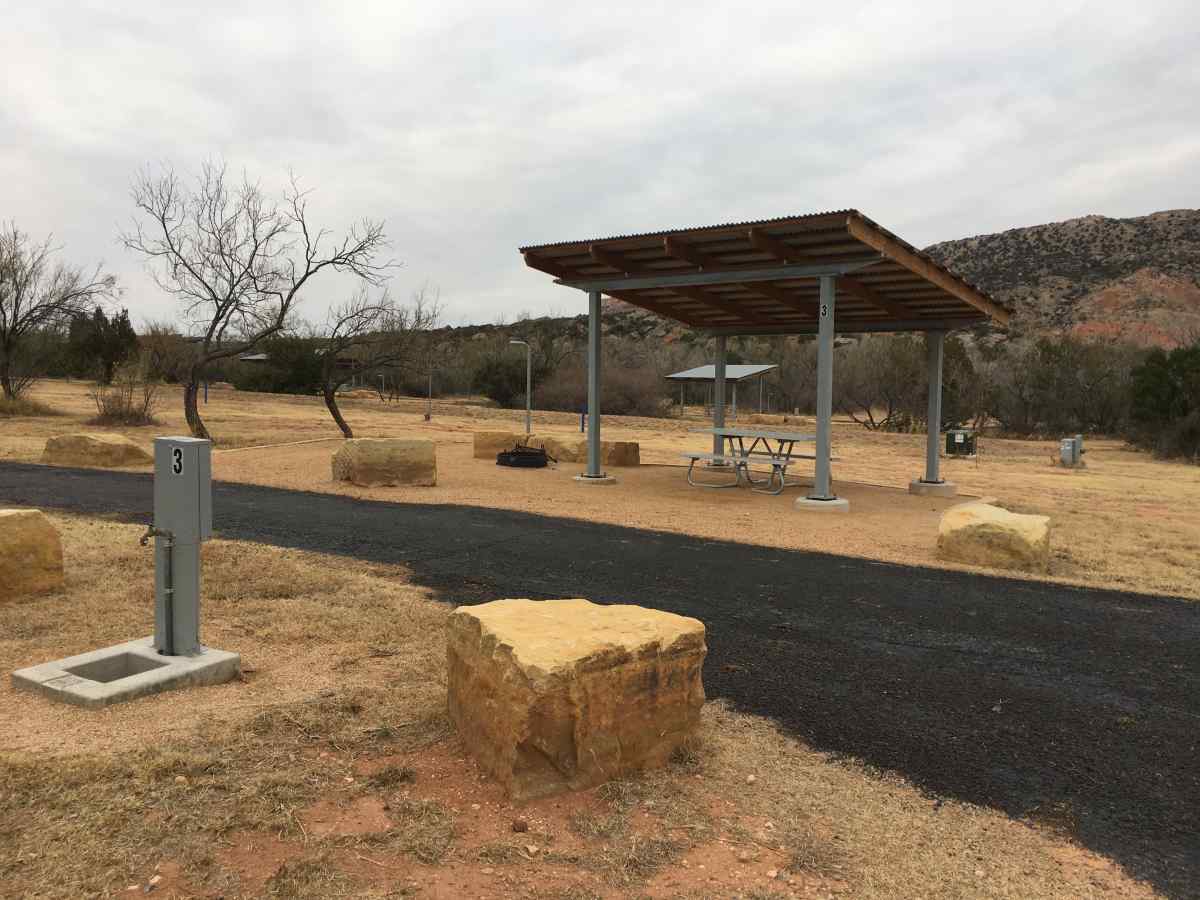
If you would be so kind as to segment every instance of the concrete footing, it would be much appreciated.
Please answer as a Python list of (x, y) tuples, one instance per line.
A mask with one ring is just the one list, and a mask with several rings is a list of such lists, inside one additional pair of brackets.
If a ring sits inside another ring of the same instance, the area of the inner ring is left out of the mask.
[(604, 485), (615, 484), (617, 481), (616, 477), (607, 475), (595, 476), (581, 475), (574, 476), (575, 481), (582, 484), (593, 485)]
[(949, 481), (929, 482), (919, 479), (915, 479), (909, 483), (909, 493), (920, 496), (931, 496), (949, 498), (957, 495), (957, 489), (955, 484)]
[(81, 706), (97, 708), (180, 687), (223, 683), (236, 677), (240, 670), (240, 655), (201, 646), (200, 653), (188, 656), (163, 656), (153, 648), (153, 638), (144, 638), (12, 672), (13, 687), (38, 691), (54, 699)]
[(848, 500), (844, 498), (818, 499), (806, 497), (799, 497), (794, 502), (794, 509), (801, 510), (832, 512), (848, 512), (849, 504)]

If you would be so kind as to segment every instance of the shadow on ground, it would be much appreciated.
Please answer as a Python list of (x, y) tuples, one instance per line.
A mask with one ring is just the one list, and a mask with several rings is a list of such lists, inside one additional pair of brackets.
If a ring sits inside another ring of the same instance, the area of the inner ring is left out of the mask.
[[(1174, 897), (1200, 896), (1200, 604), (752, 546), (493, 509), (388, 503), (219, 482), (214, 489), (214, 521), (220, 536), (410, 566), (416, 580), (451, 605), (512, 596), (584, 596), (597, 601), (639, 603), (698, 617), (708, 624), (710, 651), (704, 679), (710, 696), (728, 698), (744, 711), (772, 717), (817, 748), (897, 771), (926, 790), (1054, 824)], [(3, 463), (0, 467), (0, 505), (22, 504), (149, 522), (151, 506), (150, 476)]]

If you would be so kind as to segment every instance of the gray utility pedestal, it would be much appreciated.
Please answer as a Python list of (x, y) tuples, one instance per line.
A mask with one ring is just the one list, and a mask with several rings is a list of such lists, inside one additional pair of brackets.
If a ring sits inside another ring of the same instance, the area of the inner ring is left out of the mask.
[(199, 640), (200, 598), (200, 544), (211, 536), (211, 442), (187, 437), (168, 437), (155, 439), (154, 524), (141, 539), (144, 546), (152, 536), (155, 541), (155, 636), (20, 670), (12, 674), (14, 686), (37, 690), (61, 700), (93, 708), (181, 686), (220, 683), (236, 677), (240, 669), (239, 655), (204, 647)]

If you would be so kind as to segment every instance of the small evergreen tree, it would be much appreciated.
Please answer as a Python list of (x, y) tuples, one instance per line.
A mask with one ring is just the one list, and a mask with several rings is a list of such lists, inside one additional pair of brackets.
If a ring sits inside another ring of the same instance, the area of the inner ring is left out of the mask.
[(81, 376), (95, 375), (102, 384), (110, 384), (117, 367), (135, 355), (138, 349), (138, 339), (129, 319), (127, 310), (123, 309), (110, 319), (98, 305), (89, 315), (81, 312), (72, 316), (68, 328), (68, 354), (73, 374)]

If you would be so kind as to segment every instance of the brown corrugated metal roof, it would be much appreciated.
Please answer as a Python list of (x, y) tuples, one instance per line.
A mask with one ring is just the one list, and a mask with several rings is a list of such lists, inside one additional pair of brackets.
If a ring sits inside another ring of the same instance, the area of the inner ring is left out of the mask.
[[(975, 287), (855, 209), (833, 211), (520, 247), (527, 264), (570, 284), (603, 284), (608, 295), (698, 327), (744, 331), (807, 332), (816, 327), (817, 280), (812, 273), (813, 266), (860, 266), (857, 271), (839, 277), (835, 320), (839, 331), (933, 329), (975, 324), (990, 317), (1007, 322), (1007, 311)], [(721, 284), (689, 285), (697, 276), (719, 274), (726, 280)], [(765, 270), (780, 271), (765, 282), (759, 274)], [(739, 271), (747, 273), (745, 284), (733, 279)]]

